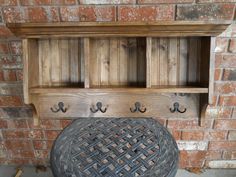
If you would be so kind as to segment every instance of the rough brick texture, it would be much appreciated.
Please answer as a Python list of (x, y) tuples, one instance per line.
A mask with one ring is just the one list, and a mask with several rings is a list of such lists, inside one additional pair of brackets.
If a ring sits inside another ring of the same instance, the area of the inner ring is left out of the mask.
[[(28, 106), (23, 104), (22, 97), (22, 48), (21, 41), (13, 36), (10, 31), (6, 28), (5, 23), (10, 22), (36, 22), (81, 21), (164, 21), (185, 20), (189, 21), (202, 20), (230, 20), (235, 19), (235, 0), (122, 0), (0, 0), (0, 112), (0, 164), (48, 164), (49, 153), (55, 139), (62, 129), (72, 122), (68, 119), (41, 119), (39, 126), (34, 126), (32, 119), (32, 109)], [(236, 158), (236, 58), (236, 25), (234, 24), (219, 36), (217, 37), (214, 51), (215, 60), (213, 104), (209, 108), (207, 112), (207, 118), (202, 127), (198, 127), (198, 118), (184, 119), (158, 119), (161, 123), (169, 129), (177, 141), (180, 150), (180, 167), (184, 168), (189, 167), (224, 167), (227, 163), (234, 167)]]

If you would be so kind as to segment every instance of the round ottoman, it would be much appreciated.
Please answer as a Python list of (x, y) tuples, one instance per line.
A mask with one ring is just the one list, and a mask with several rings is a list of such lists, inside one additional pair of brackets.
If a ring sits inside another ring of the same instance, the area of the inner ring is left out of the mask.
[(85, 119), (78, 119), (74, 121), (66, 128), (62, 132), (58, 137), (55, 142), (51, 152), (51, 167), (55, 177), (118, 177), (122, 176), (127, 177), (174, 177), (177, 171), (178, 159), (178, 149), (176, 144), (168, 130), (155, 120), (150, 118), (87, 118)]

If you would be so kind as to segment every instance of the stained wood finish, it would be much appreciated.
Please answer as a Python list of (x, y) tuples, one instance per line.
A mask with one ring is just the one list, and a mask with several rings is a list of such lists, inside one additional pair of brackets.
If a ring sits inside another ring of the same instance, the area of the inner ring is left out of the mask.
[(89, 64), (89, 68), (90, 74), (89, 72), (90, 88), (96, 87), (107, 86), (136, 86), (145, 87), (146, 75), (146, 59), (145, 55), (146, 43), (145, 38), (91, 38), (90, 41), (90, 55), (88, 56)]
[(182, 85), (195, 86), (199, 85), (206, 86), (206, 83), (208, 83), (208, 79), (209, 55), (209, 39), (194, 37), (188, 38), (156, 38), (148, 39), (147, 45), (148, 55), (147, 53), (148, 69), (149, 69), (147, 78), (148, 84), (147, 82), (148, 87), (158, 86), (163, 85), (173, 85), (178, 86)]
[(55, 87), (41, 87), (31, 88), (29, 92), (31, 94), (57, 94), (62, 93), (60, 94), (73, 93), (73, 94), (80, 93), (101, 93), (99, 92), (108, 93), (133, 93), (140, 94), (159, 93), (208, 93), (208, 88), (179, 86), (159, 86), (152, 88), (142, 88), (122, 87), (116, 87), (104, 86), (106, 87), (92, 88), (87, 89), (79, 88), (73, 88), (59, 87), (61, 88)]
[(213, 21), (205, 22), (171, 21), (164, 21), (162, 22), (156, 22), (154, 23), (144, 22), (83, 22), (69, 23), (71, 22), (57, 23), (8, 23), (7, 26), (16, 36), (31, 38), (52, 37), (93, 37), (98, 36), (102, 37), (106, 36), (113, 37), (138, 37), (169, 36), (215, 36), (223, 32), (232, 22), (230, 21)]
[[(185, 96), (176, 96), (172, 94), (156, 94), (152, 93), (146, 94), (138, 93), (106, 93), (102, 92), (94, 92), (73, 94), (69, 93), (64, 93), (63, 96), (55, 94), (54, 95), (46, 94), (39, 98), (40, 103), (39, 108), (39, 115), (43, 117), (54, 117), (61, 118), (70, 117), (74, 118), (81, 117), (151, 117), (174, 118), (193, 118), (198, 117), (199, 112), (198, 107), (198, 96), (197, 94)], [(56, 106), (57, 106), (58, 102), (63, 102), (67, 109), (66, 114), (60, 111), (57, 113), (53, 113), (50, 108)], [(178, 113), (171, 113), (170, 109), (176, 101), (180, 103), (180, 108), (182, 111), (185, 107), (187, 110), (184, 114)], [(107, 112), (103, 113), (99, 111), (96, 113), (92, 113), (90, 110), (91, 106), (96, 108), (96, 102), (102, 102), (103, 108), (107, 108)], [(129, 108), (134, 108), (134, 105), (137, 101), (141, 103), (143, 108), (147, 109), (145, 113), (135, 112), (137, 113), (132, 113)]]
[(81, 43), (80, 39), (74, 38), (76, 39), (38, 39), (38, 48), (39, 54), (38, 58), (39, 82), (39, 86), (61, 86), (68, 85), (72, 86), (75, 85), (78, 87), (82, 87), (84, 82), (84, 74), (81, 69), (84, 68), (83, 63), (83, 57), (81, 53), (82, 49), (81, 48)]

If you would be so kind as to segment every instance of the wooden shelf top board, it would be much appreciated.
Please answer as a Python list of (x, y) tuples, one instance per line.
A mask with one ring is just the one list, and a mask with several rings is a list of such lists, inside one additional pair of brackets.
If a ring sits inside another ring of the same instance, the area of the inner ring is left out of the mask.
[(24, 38), (32, 38), (55, 37), (112, 37), (110, 36), (119, 37), (151, 37), (174, 36), (214, 36), (218, 35), (224, 31), (231, 23), (231, 21), (197, 21), (193, 22), (183, 21), (163, 21), (159, 22), (68, 22), (46, 23), (8, 23), (7, 26), (16, 36)]
[(139, 93), (143, 94), (154, 93), (208, 93), (208, 88), (196, 87), (166, 87), (162, 86), (164, 87), (146, 88), (103, 88), (105, 87), (97, 88), (80, 88), (60, 87), (42, 87), (32, 88), (30, 89), (30, 93), (35, 94), (61, 93), (62, 94), (71, 93), (69, 94), (84, 93), (130, 93)]

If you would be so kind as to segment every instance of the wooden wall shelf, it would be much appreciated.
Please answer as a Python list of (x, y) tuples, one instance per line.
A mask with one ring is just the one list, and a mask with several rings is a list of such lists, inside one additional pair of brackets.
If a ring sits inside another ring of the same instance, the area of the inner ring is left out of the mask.
[[(24, 100), (26, 104), (32, 104), (35, 109), (35, 124), (37, 124), (40, 117), (66, 117), (70, 118), (79, 117), (145, 117), (188, 118), (199, 117), (203, 120), (204, 107), (211, 102), (213, 85), (212, 86), (214, 58), (211, 52), (214, 48), (215, 36), (224, 31), (230, 22), (169, 22), (147, 23), (112, 23), (103, 22), (99, 23), (40, 23), (6, 24), (16, 36), (22, 37), (23, 43), (24, 67)], [(97, 102), (101, 102), (108, 110), (104, 113), (100, 112), (92, 113), (89, 108), (96, 107)], [(130, 112), (130, 108), (134, 106), (136, 102), (147, 109), (145, 113), (138, 112), (134, 113)], [(185, 113), (171, 113), (170, 109), (177, 101), (180, 105), (180, 109), (188, 109)]]

